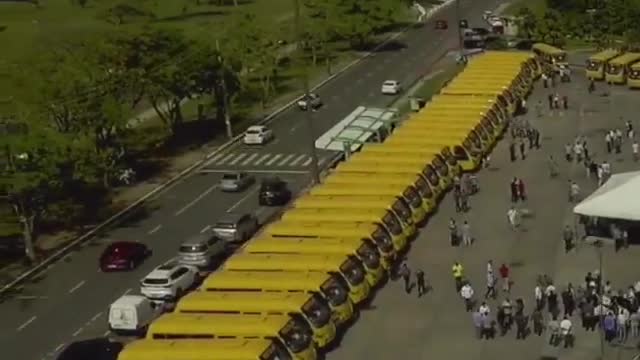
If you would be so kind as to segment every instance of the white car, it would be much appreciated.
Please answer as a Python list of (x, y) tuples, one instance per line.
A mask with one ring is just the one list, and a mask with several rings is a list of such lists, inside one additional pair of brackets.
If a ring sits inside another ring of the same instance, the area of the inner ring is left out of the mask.
[(244, 137), (244, 144), (251, 145), (262, 145), (266, 143), (272, 139), (274, 135), (272, 131), (265, 126), (259, 125), (255, 125), (249, 127), (246, 131)]
[(382, 85), (381, 90), (382, 94), (391, 95), (397, 95), (401, 90), (401, 86), (399, 81), (391, 80), (386, 80)]
[(152, 300), (176, 300), (195, 284), (198, 274), (198, 270), (194, 267), (171, 262), (160, 266), (146, 276), (141, 282), (140, 292), (146, 297)]

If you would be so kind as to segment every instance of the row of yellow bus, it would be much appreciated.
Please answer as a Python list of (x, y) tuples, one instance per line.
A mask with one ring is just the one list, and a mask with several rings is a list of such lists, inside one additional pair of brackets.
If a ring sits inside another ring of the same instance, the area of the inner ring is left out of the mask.
[(626, 84), (631, 88), (640, 88), (640, 53), (632, 52), (624, 53), (615, 49), (608, 49), (597, 53), (588, 58), (586, 66), (586, 74), (589, 79), (596, 80), (604, 80), (608, 83), (615, 84)]
[(541, 66), (532, 54), (507, 52), (488, 52), (471, 60), (464, 71), (447, 86), (423, 109), (407, 120), (382, 143), (368, 144), (339, 165), (318, 185), (297, 199), (279, 220), (269, 225), (223, 264), (220, 269), (207, 277), (199, 289), (180, 299), (172, 313), (164, 314), (150, 325), (145, 338), (126, 345), (118, 360), (313, 360), (336, 343), (340, 335), (357, 317), (359, 308), (370, 300), (375, 289), (384, 283), (392, 266), (416, 236), (418, 229), (436, 208), (441, 197), (451, 186), (455, 177), (466, 171), (474, 171), (502, 134), (518, 104), (529, 93), (533, 80), (541, 73)]

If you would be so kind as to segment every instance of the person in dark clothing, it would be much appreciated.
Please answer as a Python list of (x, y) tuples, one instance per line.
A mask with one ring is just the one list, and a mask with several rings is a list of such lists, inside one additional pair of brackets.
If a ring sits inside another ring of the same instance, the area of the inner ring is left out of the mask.
[(553, 109), (553, 96), (554, 95), (550, 94), (548, 96), (548, 105), (550, 110)]
[(533, 323), (533, 330), (536, 335), (541, 336), (543, 331), (543, 315), (541, 310), (539, 309), (535, 309), (531, 316), (531, 319)]
[(516, 178), (515, 177), (511, 183), (510, 182), (511, 201), (515, 203), (516, 202), (517, 202), (519, 198), (518, 187), (518, 183)]
[(534, 129), (534, 145), (536, 149), (540, 149), (540, 132), (536, 129)]
[(425, 280), (424, 273), (422, 270), (417, 270), (415, 274), (416, 276), (416, 280), (418, 296), (419, 297), (426, 293), (427, 289)]
[(509, 146), (509, 148), (510, 158), (511, 162), (515, 162), (517, 158), (516, 155), (516, 147), (514, 142), (511, 142)]
[(404, 282), (404, 288), (406, 293), (409, 294), (411, 290), (411, 272), (407, 264), (406, 263), (402, 263), (399, 270), (399, 274), (403, 280)]
[(568, 98), (565, 94), (562, 98), (563, 109), (564, 108), (566, 111), (568, 108)]
[(575, 309), (575, 300), (572, 293), (569, 289), (566, 289), (562, 294), (562, 299), (564, 310), (566, 315), (570, 317), (572, 316)]
[(524, 313), (524, 302), (522, 298), (518, 298), (516, 301), (516, 314), (520, 314), (523, 315)]
[(589, 84), (588, 89), (589, 94), (593, 93), (595, 90), (595, 84), (594, 80), (590, 80)]
[(518, 189), (517, 193), (521, 201), (526, 201), (527, 197), (526, 189), (525, 188), (525, 184), (523, 180), (521, 179), (517, 179), (517, 183)]
[(520, 153), (521, 155), (521, 159), (524, 160), (526, 159), (525, 143), (524, 140), (521, 140), (519, 146)]
[[(548, 294), (547, 299), (548, 310), (552, 315), (558, 313), (558, 300), (556, 292), (552, 292)], [(556, 317), (557, 319), (557, 314)]]
[(520, 339), (524, 340), (526, 336), (528, 319), (524, 314), (516, 314), (515, 317), (515, 322), (517, 331), (516, 338), (516, 339)]

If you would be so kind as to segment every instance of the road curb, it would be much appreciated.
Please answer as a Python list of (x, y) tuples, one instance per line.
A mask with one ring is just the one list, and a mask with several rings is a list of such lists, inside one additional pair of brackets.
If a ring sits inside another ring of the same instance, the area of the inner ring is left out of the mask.
[[(86, 242), (102, 231), (114, 224), (133, 210), (137, 209), (148, 200), (166, 190), (206, 163), (207, 160), (234, 145), (242, 138), (242, 135), (238, 135), (206, 155), (201, 159), (147, 193), (125, 208), (112, 216), (84, 234), (80, 236), (29, 270), (21, 274), (13, 280), (0, 288), (0, 296), (5, 294), (33, 276), (38, 274), (45, 270), (49, 266), (65, 256), (70, 252)], [(372, 50), (359, 57), (311, 88), (314, 91), (324, 86), (358, 64), (372, 56), (381, 48), (390, 42), (396, 39), (411, 29), (412, 24), (401, 29), (400, 31), (389, 36)], [(282, 106), (257, 123), (260, 125), (268, 124), (275, 120), (280, 114), (295, 104), (301, 98), (298, 97)], [(455, 0), (449, 0), (429, 10), (426, 21), (442, 9), (452, 4)]]

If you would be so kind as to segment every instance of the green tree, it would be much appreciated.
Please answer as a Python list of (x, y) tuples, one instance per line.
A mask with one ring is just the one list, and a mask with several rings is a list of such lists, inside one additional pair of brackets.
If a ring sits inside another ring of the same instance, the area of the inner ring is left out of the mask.
[(552, 10), (547, 10), (544, 14), (539, 22), (537, 28), (536, 38), (543, 42), (557, 46), (562, 46), (565, 40), (564, 37), (565, 33), (562, 27), (560, 14), (556, 11)]
[(146, 0), (127, 0), (125, 1), (121, 1), (117, 3), (98, 14), (98, 17), (110, 23), (117, 25), (121, 25), (132, 19), (151, 19), (155, 18), (155, 15), (151, 8), (150, 3)]
[(527, 39), (527, 40), (531, 40), (536, 32), (537, 24), (537, 20), (535, 15), (530, 8), (526, 7), (521, 7), (516, 15), (517, 19), (516, 21), (519, 35)]
[(336, 28), (341, 18), (339, 8), (336, 4), (336, 0), (307, 0), (303, 2), (304, 8), (304, 21), (302, 25), (304, 29), (303, 38), (306, 39), (304, 46), (311, 52), (311, 64), (316, 67), (319, 56), (324, 58), (327, 73), (332, 74), (332, 60), (334, 51), (334, 47), (332, 43), (337, 37)]
[(40, 221), (51, 203), (55, 201), (62, 187), (64, 176), (63, 169), (67, 159), (68, 143), (65, 136), (45, 127), (30, 127), (28, 133), (3, 136), (1, 150), (4, 164), (0, 170), (0, 188), (4, 194), (7, 194), (8, 200), (21, 224), (26, 257), (31, 261), (36, 261), (35, 241), (37, 237)]
[(355, 47), (362, 47), (370, 41), (372, 35), (394, 24), (399, 9), (401, 4), (396, 1), (390, 0), (373, 0), (364, 2), (356, 0), (337, 0), (336, 6), (340, 10), (341, 16), (339, 20), (337, 30), (340, 35), (349, 41)]

